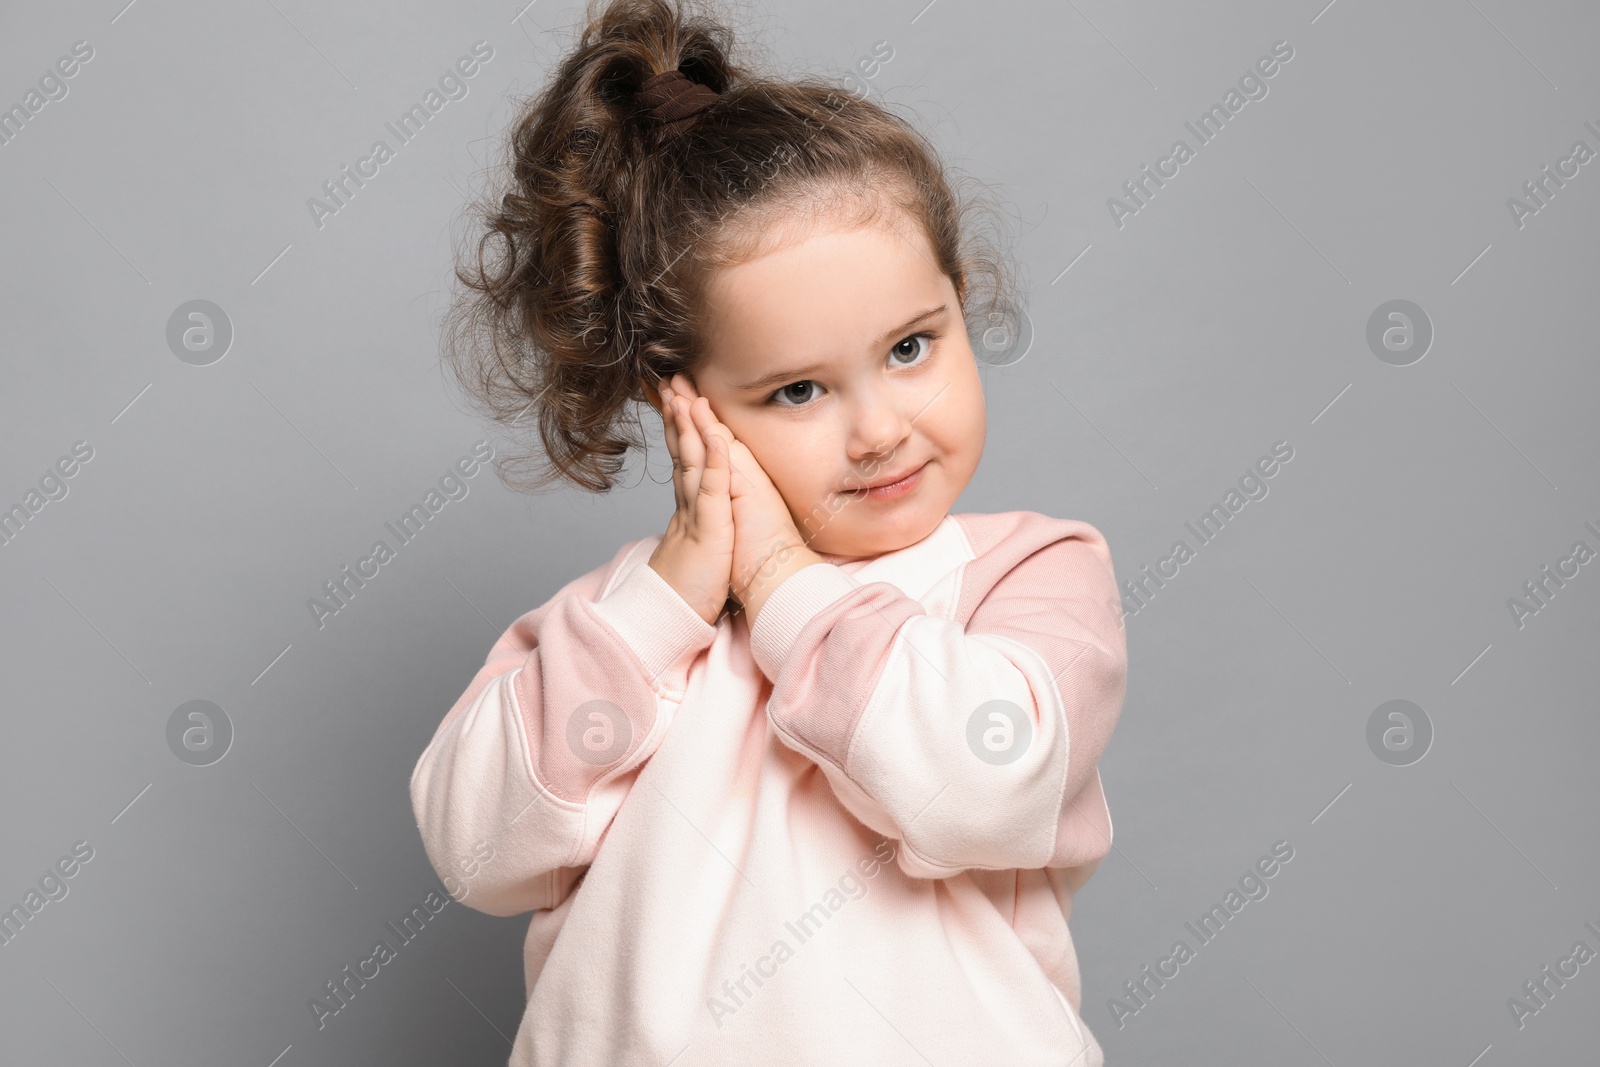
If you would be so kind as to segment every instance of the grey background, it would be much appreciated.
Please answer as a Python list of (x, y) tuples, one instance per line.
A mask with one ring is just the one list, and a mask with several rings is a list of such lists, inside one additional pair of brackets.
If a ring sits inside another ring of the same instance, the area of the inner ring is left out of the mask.
[[(775, 0), (748, 9), (768, 48), (796, 68), (842, 75), (883, 40), (895, 54), (868, 84), (873, 97), (915, 113), (953, 163), (996, 188), (1014, 210), (1035, 338), (1022, 361), (985, 372), (990, 431), (983, 463), (956, 511), (1027, 509), (1094, 522), (1110, 539), (1119, 578), (1138, 577), (1280, 439), (1295, 457), (1130, 620), (1126, 710), (1102, 765), (1117, 841), (1071, 916), (1084, 976), (1083, 1015), (1114, 1063), (1512, 1064), (1592, 1060), (1600, 1027), (1600, 962), (1591, 962), (1520, 1029), (1506, 1002), (1600, 924), (1595, 709), (1600, 563), (1590, 563), (1519, 629), (1506, 602), (1581, 539), (1600, 549), (1594, 324), (1600, 160), (1589, 164), (1519, 229), (1505, 202), (1600, 122), (1600, 9), (1580, 3), (1445, 2), (869, 4)], [(0, 105), (10, 107), (79, 39), (96, 54), (1, 152), (0, 506), (10, 508), (80, 439), (95, 455), (0, 554), (5, 745), (0, 746), (0, 906), (10, 908), (80, 839), (95, 855), (0, 955), (0, 1058), (8, 1064), (503, 1064), (524, 1003), (519, 953), (529, 917), (494, 918), (452, 904), (320, 1032), (306, 1003), (439, 882), (422, 853), (406, 789), (415, 760), (503, 627), (630, 539), (662, 531), (673, 501), (661, 447), (610, 497), (516, 495), (484, 472), (320, 631), (305, 604), (482, 437), (505, 443), (449, 390), (436, 358), (454, 231), (520, 95), (538, 87), (579, 11), (572, 3), (356, 3), (115, 1), (7, 5), (0, 17)], [(495, 57), (339, 214), (317, 229), (304, 204), (480, 38)], [(1105, 205), (1280, 39), (1296, 52), (1254, 100), (1121, 229)], [(1365, 342), (1368, 315), (1392, 298), (1417, 302), (1436, 330), (1426, 357), (1404, 368), (1381, 362)], [(236, 331), (225, 359), (196, 368), (168, 350), (166, 320), (192, 298), (217, 302)], [(199, 698), (223, 707), (236, 734), (220, 763), (187, 766), (165, 740), (173, 709)], [(1368, 749), (1368, 717), (1392, 698), (1422, 707), (1436, 735), (1424, 760), (1392, 767)], [(1209, 945), (1186, 931), (1278, 840), (1295, 856)], [(1182, 937), (1197, 955), (1121, 1028), (1107, 1003)]]

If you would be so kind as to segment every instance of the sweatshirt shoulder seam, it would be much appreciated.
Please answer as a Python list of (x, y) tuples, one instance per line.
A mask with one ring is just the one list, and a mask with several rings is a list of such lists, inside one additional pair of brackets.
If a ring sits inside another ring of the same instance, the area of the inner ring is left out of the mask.
[[(552, 792), (540, 779), (533, 761), (533, 755), (521, 704), (516, 691), (515, 678), (526, 666), (519, 666), (503, 677), (512, 706), (514, 727), (516, 731), (523, 769), (535, 793), (530, 803), (551, 803), (570, 814), (576, 814), (581, 818), (583, 829), (568, 851), (564, 860), (559, 866), (571, 866), (586, 837), (589, 815), (587, 802), (573, 803)], [(520, 812), (512, 821), (520, 817)]]

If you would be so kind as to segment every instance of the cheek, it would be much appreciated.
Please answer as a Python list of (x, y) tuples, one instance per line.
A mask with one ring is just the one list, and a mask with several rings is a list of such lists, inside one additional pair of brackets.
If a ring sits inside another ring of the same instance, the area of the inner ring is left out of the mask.
[(819, 487), (826, 485), (827, 471), (831, 469), (823, 460), (820, 448), (814, 443), (813, 436), (801, 428), (780, 426), (761, 427), (753, 440), (743, 439), (787, 504), (792, 508), (809, 506)]
[(939, 442), (948, 451), (956, 454), (981, 452), (986, 429), (986, 411), (981, 379), (978, 374), (975, 361), (970, 355), (951, 376), (944, 396), (950, 401), (946, 416), (934, 422), (939, 431)]

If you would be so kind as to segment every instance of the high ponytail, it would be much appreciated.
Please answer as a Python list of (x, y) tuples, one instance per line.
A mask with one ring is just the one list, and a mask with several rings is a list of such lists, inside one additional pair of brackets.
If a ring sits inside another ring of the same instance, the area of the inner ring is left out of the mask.
[[(826, 78), (765, 79), (734, 60), (734, 33), (723, 20), (701, 12), (702, 0), (590, 0), (585, 27), (544, 88), (527, 102), (508, 134), (499, 182), (476, 208), (485, 226), (474, 247), (458, 256), (457, 279), (465, 288), (447, 317), (445, 354), (460, 384), (495, 420), (515, 430), (536, 424), (542, 449), (504, 451), (500, 475), (516, 488), (535, 489), (559, 479), (596, 493), (612, 489), (630, 450), (645, 445), (638, 410), (643, 384), (696, 367), (702, 297), (709, 273), (752, 255), (775, 220), (798, 211), (870, 221), (886, 204), (841, 194), (876, 189), (923, 224), (940, 265), (966, 297), (970, 333), (981, 334), (1000, 308), (1015, 314), (1006, 260), (987, 244), (963, 242), (963, 216), (972, 206), (956, 202), (934, 150), (911, 124)], [(663, 126), (637, 94), (645, 80), (673, 69), (720, 95), (692, 123)], [(974, 285), (989, 295), (981, 309), (972, 305)]]

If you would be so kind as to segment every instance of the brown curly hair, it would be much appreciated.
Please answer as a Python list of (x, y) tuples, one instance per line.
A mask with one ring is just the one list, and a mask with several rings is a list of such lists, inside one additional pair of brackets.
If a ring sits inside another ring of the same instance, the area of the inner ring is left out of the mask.
[[(445, 355), (460, 385), (494, 420), (512, 429), (531, 410), (544, 448), (503, 452), (496, 465), (502, 480), (520, 490), (562, 479), (593, 493), (611, 490), (631, 448), (646, 445), (638, 406), (661, 379), (697, 368), (702, 292), (711, 273), (759, 254), (780, 220), (796, 216), (865, 225), (896, 209), (923, 225), (939, 267), (956, 285), (971, 339), (998, 323), (1015, 330), (1018, 310), (1010, 258), (999, 251), (998, 228), (975, 221), (999, 217), (980, 192), (957, 198), (933, 146), (912, 124), (826, 77), (765, 77), (733, 61), (734, 36), (723, 18), (696, 11), (702, 0), (590, 0), (582, 34), (541, 91), (524, 102), (507, 135), (500, 183), (471, 207), (484, 224), (475, 244), (457, 252), (456, 278), (463, 286), (445, 320)], [(721, 95), (684, 130), (663, 130), (634, 96), (646, 77), (675, 69)], [(506, 473), (532, 465), (531, 482)]]

